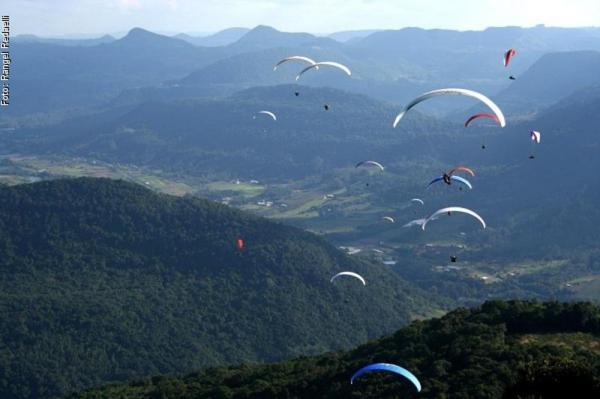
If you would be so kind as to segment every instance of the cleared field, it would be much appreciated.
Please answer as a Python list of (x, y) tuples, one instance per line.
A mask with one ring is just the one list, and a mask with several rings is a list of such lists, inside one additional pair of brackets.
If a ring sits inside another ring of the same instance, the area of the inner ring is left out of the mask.
[(248, 197), (252, 197), (257, 196), (263, 193), (266, 187), (258, 184), (242, 183), (244, 182), (237, 183), (222, 181), (216, 181), (207, 184), (202, 188), (212, 192), (231, 192)]

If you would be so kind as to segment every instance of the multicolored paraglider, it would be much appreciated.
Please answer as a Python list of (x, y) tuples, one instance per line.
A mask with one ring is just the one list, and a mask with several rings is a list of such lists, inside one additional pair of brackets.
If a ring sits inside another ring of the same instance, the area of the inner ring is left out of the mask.
[(350, 382), (353, 384), (356, 379), (365, 374), (370, 372), (377, 371), (382, 371), (394, 373), (401, 376), (405, 378), (413, 384), (418, 392), (422, 391), (420, 382), (414, 374), (407, 370), (397, 365), (388, 363), (375, 363), (366, 366), (358, 370), (351, 378)]
[(431, 98), (444, 95), (460, 95), (474, 98), (480, 101), (490, 108), (497, 118), (501, 127), (505, 127), (506, 124), (504, 115), (498, 106), (494, 102), (484, 95), (480, 93), (471, 90), (458, 88), (447, 88), (430, 91), (423, 94), (413, 100), (407, 105), (404, 108), (396, 117), (393, 123), (393, 127), (396, 127), (407, 112), (416, 105)]
[(469, 189), (473, 189), (471, 184), (468, 180), (456, 175), (449, 175), (445, 174), (444, 176), (437, 177), (430, 182), (427, 186), (427, 188), (436, 183), (442, 181), (446, 182), (446, 184), (450, 185), (452, 181), (456, 181), (461, 183), (468, 187)]
[(480, 118), (488, 118), (493, 120), (497, 123), (500, 124), (500, 122), (498, 118), (495, 114), (487, 113), (478, 113), (469, 117), (466, 121), (464, 125), (466, 127), (468, 127), (471, 123), (473, 121)]
[(475, 172), (470, 168), (463, 166), (456, 166), (448, 172), (448, 175), (452, 176), (454, 174), (458, 172), (465, 172), (469, 174), (474, 177), (475, 176)]
[(331, 276), (330, 282), (333, 283), (338, 277), (345, 276), (353, 277), (361, 281), (363, 285), (366, 285), (366, 282), (364, 278), (360, 275), (354, 272), (346, 271), (338, 273), (337, 274), (332, 277)]

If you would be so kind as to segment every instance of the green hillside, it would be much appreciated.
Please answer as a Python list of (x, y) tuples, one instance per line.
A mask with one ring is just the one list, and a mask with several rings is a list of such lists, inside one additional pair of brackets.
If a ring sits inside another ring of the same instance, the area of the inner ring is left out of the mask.
[[(422, 318), (440, 309), (421, 291), (413, 288), (394, 273), (381, 266), (350, 259), (322, 239), (292, 227), (281, 225), (205, 200), (158, 195), (138, 185), (112, 180), (82, 178), (0, 188), (0, 398), (37, 398), (70, 392), (103, 383), (162, 373), (187, 372), (208, 366), (268, 361), (350, 347), (392, 331), (416, 318)], [(367, 279), (366, 287), (349, 278), (331, 284), (328, 278), (344, 269), (360, 273)], [(242, 251), (235, 246), (238, 237), (246, 242)]]
[[(600, 396), (600, 308), (588, 303), (529, 302), (513, 301), (509, 302), (491, 301), (476, 309), (458, 309), (439, 319), (416, 322), (389, 337), (374, 341), (350, 351), (300, 358), (273, 365), (245, 365), (237, 367), (211, 369), (182, 377), (166, 376), (136, 381), (128, 385), (103, 387), (70, 398), (116, 398), (124, 399), (155, 398), (187, 399), (196, 398), (274, 399), (285, 398), (465, 398), (564, 398), (574, 394), (579, 398), (592, 398)], [(350, 378), (357, 369), (372, 362), (386, 362), (395, 363), (411, 370), (419, 379), (423, 388), (418, 396), (410, 384), (398, 376), (374, 373), (363, 376), (351, 386)]]

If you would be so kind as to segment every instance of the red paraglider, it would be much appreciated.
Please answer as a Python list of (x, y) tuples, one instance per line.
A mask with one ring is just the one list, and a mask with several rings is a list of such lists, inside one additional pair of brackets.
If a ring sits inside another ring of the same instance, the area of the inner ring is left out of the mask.
[(512, 58), (516, 55), (516, 50), (513, 48), (511, 48), (505, 52), (503, 62), (504, 62), (504, 66), (507, 67), (509, 64)]
[(239, 238), (238, 238), (236, 243), (238, 250), (242, 250), (244, 246), (244, 242), (243, 239)]

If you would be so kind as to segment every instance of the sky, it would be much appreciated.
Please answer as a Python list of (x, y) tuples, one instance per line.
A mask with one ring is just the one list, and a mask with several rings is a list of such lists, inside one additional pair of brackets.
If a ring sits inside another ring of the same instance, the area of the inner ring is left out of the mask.
[(40, 36), (57, 37), (73, 35), (94, 36), (126, 32), (134, 27), (140, 27), (156, 32), (172, 34), (181, 32), (194, 34), (215, 32), (230, 27), (253, 27), (259, 25), (268, 25), (283, 31), (300, 31), (322, 34), (346, 30), (373, 29), (399, 29), (405, 27), (440, 28), (464, 30), (479, 30), (491, 26), (534, 26), (539, 24), (568, 27), (600, 25), (600, 0), (3, 0), (0, 4), (0, 14), (11, 16), (11, 34), (35, 34)]

